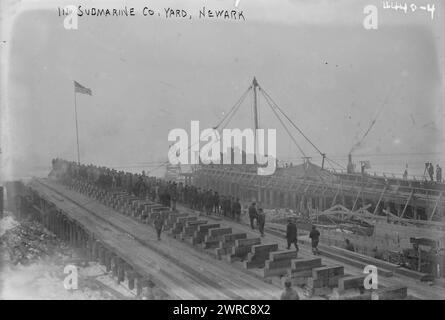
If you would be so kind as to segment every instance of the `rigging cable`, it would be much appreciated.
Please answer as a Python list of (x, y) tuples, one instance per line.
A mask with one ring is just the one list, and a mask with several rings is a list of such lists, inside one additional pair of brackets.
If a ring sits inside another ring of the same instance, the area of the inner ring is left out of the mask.
[[(275, 106), (286, 118), (292, 125), (295, 129), (297, 129), (300, 134), (310, 143), (319, 154), (327, 160), (330, 160), (320, 149), (316, 146), (315, 145), (303, 132), (287, 115), (277, 104), (266, 91), (259, 86), (260, 90), (272, 101)], [(343, 166), (332, 160), (331, 161), (338, 166), (344, 169), (345, 169)]]
[(267, 103), (275, 115), (282, 125), (284, 129), (285, 129), (289, 136), (302, 154), (305, 158), (306, 156), (304, 152), (295, 139), (292, 135), (288, 128), (287, 128), (285, 124), (282, 120), (277, 112), (271, 104), (271, 103), (267, 97), (264, 94), (263, 90), (259, 86), (259, 90), (263, 95)]
[(321, 154), (319, 155), (323, 155), (323, 154), (312, 142), (303, 132), (287, 115), (276, 103), (266, 91), (260, 87), (259, 87), (262, 92), (272, 101), (275, 106), (286, 118), (292, 125), (295, 129), (296, 128), (303, 137)]
[[(233, 111), (238, 109), (251, 89), (252, 89), (252, 85), (248, 87), (248, 88), (232, 107), (229, 111), (213, 128), (214, 130), (218, 130), (218, 129), (221, 125), (229, 116), (231, 113), (230, 120), (232, 116), (233, 118)], [(148, 172), (152, 172), (157, 170), (161, 168), (170, 162), (169, 160), (166, 160), (158, 166)], [(188, 151), (195, 145), (200, 143), (200, 141), (198, 141), (188, 147), (186, 151)], [(211, 135), (209, 134), (203, 138), (205, 138)], [(224, 125), (225, 126), (226, 126), (228, 122)]]

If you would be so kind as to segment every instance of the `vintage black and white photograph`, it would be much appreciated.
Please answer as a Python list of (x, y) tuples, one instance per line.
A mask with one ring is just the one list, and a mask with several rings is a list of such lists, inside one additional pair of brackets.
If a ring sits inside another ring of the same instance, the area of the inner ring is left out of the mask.
[(186, 302), (173, 302), (165, 316), (185, 315), (204, 318), (216, 315), (275, 315), (272, 300), (295, 300), (290, 307), (304, 300), (445, 300), (445, 136), (445, 2), (438, 0), (383, 1), (379, 0), (58, 0), (2, 0), (0, 7), (1, 103), (0, 300), (218, 300), (214, 307)]

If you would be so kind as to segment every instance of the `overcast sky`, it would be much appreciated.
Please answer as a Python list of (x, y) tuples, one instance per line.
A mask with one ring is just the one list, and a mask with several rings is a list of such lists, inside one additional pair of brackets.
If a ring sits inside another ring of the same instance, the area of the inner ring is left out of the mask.
[[(124, 166), (167, 160), (168, 145), (167, 134), (172, 128), (189, 128), (191, 120), (200, 120), (202, 129), (215, 125), (240, 97), (256, 75), (260, 84), (318, 147), (335, 159), (345, 157), (381, 109), (374, 127), (355, 154), (420, 153), (442, 152), (445, 142), (444, 128), (445, 120), (443, 73), (445, 58), (443, 40), (438, 30), (445, 30), (444, 10), (439, 1), (416, 1), (417, 5), (436, 2), (436, 11), (433, 21), (426, 12), (403, 13), (382, 9), (382, 1), (322, 0), (283, 0), (265, 1), (241, 0), (238, 9), (243, 10), (246, 21), (197, 20), (199, 7), (233, 9), (233, 1), (222, 0), (196, 1), (150, 1), (150, 6), (161, 13), (161, 17), (143, 17), (140, 13), (146, 1), (119, 1), (107, 6), (119, 8), (125, 5), (136, 7), (137, 17), (80, 17), (78, 30), (64, 30), (62, 17), (58, 17), (57, 7), (62, 2), (22, 2), (19, 7), (10, 5), (12, 24), (3, 38), (8, 40), (7, 96), (3, 121), (3, 158), (5, 170), (14, 175), (27, 175), (37, 166), (47, 166), (54, 157), (76, 160), (73, 79), (93, 90), (93, 96), (77, 95), (81, 160), (98, 164)], [(278, 158), (299, 162), (301, 155), (268, 109), (264, 100), (260, 100), (260, 126), (278, 130)], [(379, 30), (367, 31), (362, 26), (364, 5), (373, 3), (379, 8)], [(229, 127), (247, 128), (252, 126), (251, 109), (252, 101), (249, 97)], [(190, 20), (163, 19), (163, 7), (185, 8), (194, 17)], [(413, 155), (418, 163), (427, 160), (442, 161), (445, 154), (437, 155)], [(316, 156), (316, 152), (295, 132), (297, 140), (307, 154)], [(103, 7), (102, 3), (82, 1), (84, 7)]]

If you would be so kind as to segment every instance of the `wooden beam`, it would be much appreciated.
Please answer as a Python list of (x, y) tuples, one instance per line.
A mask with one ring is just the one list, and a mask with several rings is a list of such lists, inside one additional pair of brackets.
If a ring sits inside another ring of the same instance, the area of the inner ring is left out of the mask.
[(410, 194), (403, 210), (400, 217), (403, 218), (404, 215), (406, 211), (407, 207), (409, 204), (414, 193), (414, 189), (413, 188)]
[(434, 208), (429, 218), (427, 219), (430, 221), (432, 221), (432, 219), (434, 216), (437, 209), (437, 208), (442, 196), (442, 192), (440, 192), (439, 196), (436, 201)]
[(385, 192), (386, 192), (387, 187), (386, 185), (382, 191), (377, 204), (375, 208), (373, 213), (374, 215), (376, 214), (381, 201)]
[(331, 207), (334, 206), (336, 199), (340, 191), (340, 188), (341, 184), (339, 184), (339, 187), (338, 187), (335, 195), (332, 201), (331, 206)]
[(356, 205), (358, 201), (358, 200), (363, 188), (363, 185), (357, 194), (357, 196), (355, 200), (352, 208), (351, 211), (354, 211)]

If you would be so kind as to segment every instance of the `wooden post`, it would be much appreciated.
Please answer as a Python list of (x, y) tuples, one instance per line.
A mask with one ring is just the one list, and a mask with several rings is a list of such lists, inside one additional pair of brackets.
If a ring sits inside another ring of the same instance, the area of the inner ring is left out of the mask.
[(409, 196), (404, 208), (400, 217), (401, 217), (402, 219), (405, 214), (407, 208), (411, 200), (411, 197), (412, 199), (414, 193), (414, 189), (413, 188)]
[(428, 218), (429, 221), (432, 221), (433, 218), (437, 209), (437, 208), (442, 196), (442, 192), (440, 192), (439, 196), (436, 201), (434, 208), (431, 214)]

